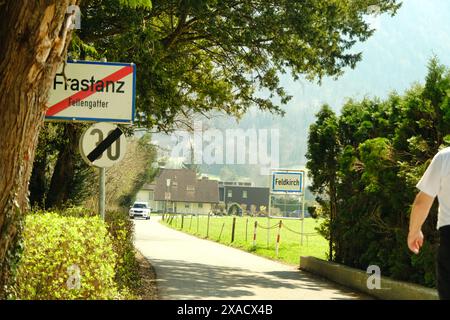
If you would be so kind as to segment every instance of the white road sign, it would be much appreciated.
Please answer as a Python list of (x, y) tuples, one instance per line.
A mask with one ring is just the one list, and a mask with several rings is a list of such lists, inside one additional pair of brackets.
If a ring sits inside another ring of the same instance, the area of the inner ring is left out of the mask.
[(127, 142), (125, 137), (121, 130), (116, 125), (109, 123), (101, 123), (101, 122), (93, 125), (86, 130), (81, 137), (80, 142), (80, 152), (84, 160), (90, 165), (102, 168), (110, 167), (121, 161), (125, 154)]
[(293, 169), (288, 171), (276, 171), (272, 172), (271, 192), (278, 192), (299, 193), (304, 193), (304, 171), (300, 170), (294, 171)]
[(63, 66), (61, 66), (54, 79), (51, 87), (48, 104), (49, 108), (46, 114), (46, 120), (59, 120), (103, 122), (126, 123), (132, 123), (134, 119), (135, 105), (135, 83), (136, 69), (134, 64), (101, 62), (81, 61), (68, 61), (63, 74)]

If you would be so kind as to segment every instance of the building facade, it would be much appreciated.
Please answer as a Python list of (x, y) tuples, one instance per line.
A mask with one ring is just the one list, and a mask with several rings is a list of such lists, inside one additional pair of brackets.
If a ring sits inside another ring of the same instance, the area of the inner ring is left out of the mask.
[(269, 202), (269, 197), (270, 191), (268, 187), (256, 187), (251, 184), (243, 185), (238, 185), (222, 184), (219, 188), (219, 196), (220, 202), (224, 204), (227, 211), (234, 204), (238, 204), (242, 209), (249, 213), (256, 213), (266, 211), (268, 210)]
[(154, 182), (150, 184), (145, 184), (136, 197), (136, 201), (147, 201), (154, 212), (170, 212), (188, 214), (207, 214), (213, 211), (215, 207), (219, 202), (219, 190), (218, 181), (209, 179), (205, 177), (199, 179), (195, 171), (187, 169), (161, 169)]

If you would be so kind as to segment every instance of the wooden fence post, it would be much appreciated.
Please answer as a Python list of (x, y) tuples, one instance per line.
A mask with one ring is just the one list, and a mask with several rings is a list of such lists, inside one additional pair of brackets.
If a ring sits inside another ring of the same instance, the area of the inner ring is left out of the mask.
[(197, 213), (196, 217), (197, 217), (196, 221), (197, 219), (197, 229), (196, 233), (198, 236), (199, 232), (199, 214)]
[(280, 236), (282, 224), (282, 220), (280, 220), (279, 224), (277, 237), (276, 242), (276, 257), (278, 257), (279, 250)]
[(254, 226), (253, 242), (253, 247), (256, 247), (256, 241), (257, 227), (258, 223), (256, 220)]
[(246, 218), (245, 233), (245, 240), (247, 244), (248, 238), (248, 218)]
[(235, 235), (235, 233), (236, 217), (233, 217), (232, 228), (231, 243), (235, 242), (234, 241)]
[(221, 237), (225, 224), (225, 222), (223, 222), (221, 230), (219, 236), (218, 241), (220, 242)]
[(210, 223), (210, 219), (211, 211), (208, 212), (207, 225), (207, 229), (206, 238), (209, 238), (209, 233)]

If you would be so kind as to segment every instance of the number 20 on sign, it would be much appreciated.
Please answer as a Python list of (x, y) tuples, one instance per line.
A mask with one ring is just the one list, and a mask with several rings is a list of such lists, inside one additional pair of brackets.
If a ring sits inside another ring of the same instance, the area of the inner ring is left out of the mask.
[(127, 141), (124, 135), (116, 125), (110, 123), (100, 122), (89, 127), (83, 134), (80, 140), (80, 152), (84, 160), (90, 165), (101, 168), (110, 167), (121, 161), (125, 154)]

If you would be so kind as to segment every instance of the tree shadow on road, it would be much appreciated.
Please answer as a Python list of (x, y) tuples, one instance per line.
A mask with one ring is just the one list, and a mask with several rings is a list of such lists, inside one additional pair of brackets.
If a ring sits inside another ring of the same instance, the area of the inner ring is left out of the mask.
[[(351, 291), (336, 290), (335, 286), (323, 280), (309, 275), (303, 272), (295, 271), (289, 272), (285, 271), (263, 272), (258, 274), (252, 273), (240, 268), (233, 268), (222, 266), (209, 265), (198, 263), (192, 263), (180, 260), (168, 260), (152, 259), (152, 264), (165, 271), (170, 270), (170, 276), (164, 277), (168, 279), (160, 278), (157, 274), (158, 280), (158, 285), (161, 289), (160, 293), (170, 299), (203, 299), (207, 298), (218, 299), (237, 299), (243, 297), (247, 299), (258, 298), (261, 296), (255, 296), (255, 288), (260, 288), (257, 290), (272, 289), (278, 289), (282, 288), (304, 290), (305, 295), (305, 299), (308, 299), (307, 290), (313, 295), (315, 292), (327, 289), (335, 292), (336, 299), (340, 298), (343, 299), (353, 297)], [(272, 296), (266, 298), (268, 299), (296, 299), (296, 296), (289, 297), (283, 296)], [(359, 297), (354, 294), (354, 298)]]

